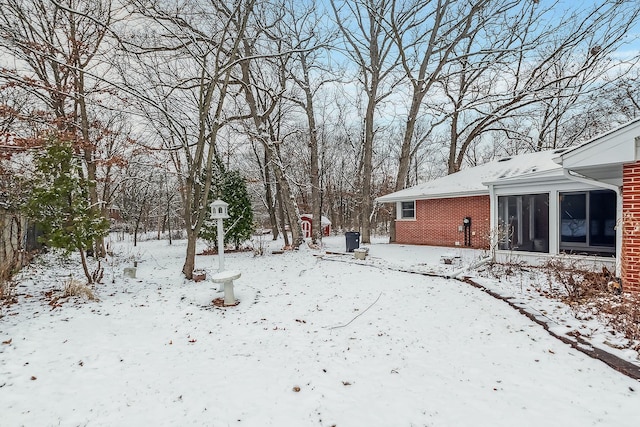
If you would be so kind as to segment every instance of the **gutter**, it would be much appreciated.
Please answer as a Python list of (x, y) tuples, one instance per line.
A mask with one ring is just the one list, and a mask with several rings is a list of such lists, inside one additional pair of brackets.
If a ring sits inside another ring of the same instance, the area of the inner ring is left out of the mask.
[(572, 173), (572, 171), (563, 167), (563, 174), (566, 178), (570, 180), (589, 184), (614, 191), (619, 198), (621, 195), (620, 188), (616, 185), (607, 183), (591, 178), (586, 177), (582, 175), (576, 175)]
[(480, 196), (485, 196), (489, 194), (488, 190), (477, 190), (461, 192), (442, 193), (434, 194), (426, 194), (402, 196), (395, 196), (391, 198), (387, 198), (388, 195), (378, 197), (373, 200), (377, 203), (394, 203), (406, 201), (431, 200), (453, 198), (473, 197)]

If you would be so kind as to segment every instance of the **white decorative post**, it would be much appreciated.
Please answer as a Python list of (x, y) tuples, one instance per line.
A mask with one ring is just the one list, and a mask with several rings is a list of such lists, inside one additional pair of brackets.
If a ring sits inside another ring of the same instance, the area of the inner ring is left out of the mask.
[[(210, 204), (211, 214), (211, 218), (217, 220), (217, 237), (218, 259), (218, 272), (224, 271), (224, 238), (223, 219), (229, 218), (228, 211), (228, 204), (220, 199), (217, 199)], [(224, 284), (221, 282), (218, 291), (224, 291)]]
[(218, 273), (212, 276), (212, 282), (220, 284), (219, 291), (224, 291), (224, 306), (233, 306), (237, 304), (234, 294), (234, 287), (233, 280), (238, 279), (242, 274), (237, 271), (224, 271), (224, 239), (223, 220), (229, 218), (228, 211), (228, 204), (218, 198), (210, 204), (211, 212), (211, 218), (217, 220), (217, 239), (219, 263)]
[(224, 271), (224, 240), (223, 219), (229, 218), (228, 211), (228, 204), (220, 199), (217, 199), (210, 204), (211, 214), (211, 218), (217, 220), (217, 237), (218, 255), (219, 265), (218, 272)]

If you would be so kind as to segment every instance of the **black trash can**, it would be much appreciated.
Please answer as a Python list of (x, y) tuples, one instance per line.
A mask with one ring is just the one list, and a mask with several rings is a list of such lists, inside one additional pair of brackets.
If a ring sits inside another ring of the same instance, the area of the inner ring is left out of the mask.
[(347, 232), (345, 233), (346, 243), (346, 251), (348, 252), (352, 252), (359, 247), (360, 233), (358, 232)]

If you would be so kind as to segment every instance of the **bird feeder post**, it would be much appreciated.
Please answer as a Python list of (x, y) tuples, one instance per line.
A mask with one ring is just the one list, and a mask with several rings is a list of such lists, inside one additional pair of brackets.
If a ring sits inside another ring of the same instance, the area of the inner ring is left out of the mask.
[(211, 214), (211, 218), (217, 220), (217, 237), (218, 259), (218, 272), (224, 271), (224, 237), (223, 220), (229, 218), (228, 211), (228, 204), (220, 199), (217, 199), (210, 204)]
[(214, 283), (220, 283), (219, 291), (224, 291), (224, 295), (223, 306), (233, 306), (237, 304), (234, 294), (234, 286), (233, 281), (241, 276), (241, 273), (236, 271), (224, 272), (224, 237), (223, 220), (229, 218), (228, 211), (228, 204), (218, 198), (210, 204), (211, 212), (211, 218), (217, 220), (217, 234), (218, 256), (218, 273), (211, 278)]

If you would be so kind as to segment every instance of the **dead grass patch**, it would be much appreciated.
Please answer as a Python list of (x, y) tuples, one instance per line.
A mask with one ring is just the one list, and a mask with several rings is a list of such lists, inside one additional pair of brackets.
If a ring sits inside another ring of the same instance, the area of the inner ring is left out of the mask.
[(9, 305), (18, 301), (15, 294), (15, 283), (11, 282), (12, 281), (0, 279), (0, 305)]
[(627, 343), (609, 344), (614, 347), (632, 349), (640, 353), (640, 295), (625, 293), (622, 285), (614, 273), (605, 267), (598, 268), (584, 261), (565, 256), (559, 256), (551, 259), (539, 267), (525, 266), (519, 263), (490, 264), (481, 270), (485, 274), (500, 281), (507, 280), (517, 286), (535, 289), (540, 295), (548, 299), (562, 302), (568, 306), (576, 319), (583, 320), (598, 319), (614, 336), (624, 338)]
[(614, 330), (622, 334), (627, 339), (638, 343), (632, 347), (635, 351), (640, 351), (640, 296), (631, 294), (626, 294), (612, 298), (596, 299), (590, 303), (596, 308), (601, 319)]
[(588, 313), (590, 317), (597, 317), (614, 332), (629, 340), (629, 348), (640, 352), (640, 296), (623, 292), (623, 288), (616, 275), (604, 266), (598, 271), (589, 270), (578, 261), (566, 258), (554, 258), (541, 267), (548, 279), (550, 291), (543, 294), (548, 297), (558, 299), (571, 306), (576, 317), (583, 316)]
[(70, 278), (63, 281), (62, 291), (55, 292), (51, 291), (45, 292), (45, 298), (49, 299), (49, 304), (52, 308), (61, 307), (63, 303), (67, 301), (71, 298), (80, 298), (92, 301), (99, 301), (89, 284), (73, 278)]
[(62, 297), (64, 298), (73, 297), (79, 297), (87, 299), (93, 301), (97, 300), (97, 298), (88, 284), (84, 282), (71, 278), (64, 282)]
[(0, 305), (9, 305), (17, 302), (15, 287), (16, 286), (15, 282), (11, 280), (9, 275), (2, 272), (0, 272)]
[(555, 288), (554, 284), (558, 285), (563, 289), (557, 296), (565, 302), (569, 304), (583, 304), (587, 303), (593, 299), (598, 298), (604, 295), (621, 294), (622, 288), (619, 283), (614, 274), (605, 267), (601, 267), (600, 271), (595, 271), (590, 269), (578, 260), (562, 257), (549, 259), (541, 268), (547, 275), (551, 289)]

